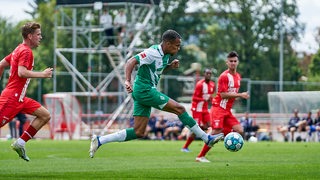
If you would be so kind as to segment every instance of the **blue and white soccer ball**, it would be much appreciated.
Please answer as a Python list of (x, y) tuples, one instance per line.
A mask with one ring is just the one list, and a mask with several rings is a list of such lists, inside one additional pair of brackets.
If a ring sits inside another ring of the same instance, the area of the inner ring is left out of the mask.
[(232, 152), (236, 152), (240, 150), (243, 146), (244, 144), (244, 140), (243, 138), (239, 133), (235, 132), (231, 132), (227, 134), (224, 138), (224, 145), (226, 149)]

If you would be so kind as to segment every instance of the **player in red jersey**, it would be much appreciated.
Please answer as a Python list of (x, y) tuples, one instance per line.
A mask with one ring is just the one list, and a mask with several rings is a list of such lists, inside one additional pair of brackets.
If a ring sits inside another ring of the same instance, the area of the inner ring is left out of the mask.
[[(192, 98), (192, 105), (191, 109), (193, 117), (197, 122), (199, 125), (201, 129), (206, 130), (210, 127), (210, 115), (208, 109), (208, 102), (210, 102), (215, 91), (215, 84), (211, 79), (212, 74), (212, 70), (208, 68), (207, 67), (204, 71), (204, 79), (201, 80), (196, 83), (196, 85)], [(192, 133), (190, 133), (187, 138), (186, 142), (180, 151), (185, 152), (190, 152), (189, 148), (187, 147), (192, 143), (196, 136)]]
[(52, 68), (47, 68), (41, 72), (33, 72), (34, 60), (32, 49), (39, 46), (42, 38), (40, 24), (33, 22), (28, 22), (23, 26), (21, 30), (23, 38), (23, 42), (17, 46), (15, 50), (3, 59), (0, 62), (0, 78), (2, 75), (5, 68), (10, 66), (10, 75), (7, 84), (0, 97), (0, 128), (12, 120), (19, 112), (35, 116), (35, 118), (23, 133), (11, 146), (18, 154), (23, 159), (27, 161), (30, 160), (25, 151), (25, 143), (33, 137), (51, 118), (49, 111), (38, 102), (30, 98), (26, 97), (27, 88), (31, 78), (52, 78)]
[[(247, 92), (238, 93), (240, 86), (241, 76), (236, 70), (239, 63), (238, 55), (234, 50), (228, 54), (226, 62), (228, 69), (222, 73), (219, 77), (218, 84), (218, 91), (216, 97), (212, 101), (212, 106), (210, 111), (211, 115), (211, 120), (212, 134), (215, 134), (223, 132), (225, 135), (232, 131), (232, 130), (237, 132), (243, 135), (243, 128), (238, 120), (232, 115), (231, 109), (233, 105), (236, 98), (240, 98), (249, 99), (249, 93)], [(211, 162), (205, 158), (206, 153), (212, 148), (204, 145), (201, 151), (197, 156), (196, 161), (201, 162)]]

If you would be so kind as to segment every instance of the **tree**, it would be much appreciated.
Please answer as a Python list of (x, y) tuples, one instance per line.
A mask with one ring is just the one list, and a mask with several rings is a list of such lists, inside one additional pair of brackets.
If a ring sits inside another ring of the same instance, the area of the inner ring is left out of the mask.
[(2, 18), (0, 16), (0, 26), (1, 30), (0, 37), (0, 51), (1, 59), (7, 55), (14, 50), (15, 47), (20, 43), (21, 43), (22, 38), (20, 34), (21, 34), (17, 25), (13, 25), (15, 24), (9, 22), (8, 19)]
[[(309, 70), (310, 74), (308, 75), (318, 77), (317, 79), (320, 79), (320, 51), (319, 49), (315, 55), (314, 54), (311, 60), (311, 65), (310, 63)], [(320, 28), (318, 28), (318, 31), (316, 36), (316, 40), (320, 46)]]
[[(281, 0), (264, 0), (259, 2), (252, 0), (216, 0), (213, 7), (208, 1), (209, 11), (215, 13), (217, 17), (214, 24), (210, 25), (207, 30), (209, 34), (202, 41), (202, 46), (208, 54), (208, 58), (214, 60), (218, 65), (220, 70), (225, 65), (223, 61), (225, 57), (225, 53), (232, 50), (238, 51), (241, 63), (239, 69), (245, 77), (256, 80), (278, 80), (279, 75), (277, 70), (279, 66), (279, 40), (281, 28), (284, 33), (284, 63), (284, 80), (297, 80), (297, 75), (299, 72), (291, 67), (297, 67), (297, 59), (294, 54), (290, 44), (293, 39), (298, 39), (298, 35), (303, 29), (302, 25), (297, 21), (298, 11), (295, 1), (286, 2)], [(281, 22), (281, 15), (283, 11), (283, 17)], [(263, 71), (258, 67), (263, 67)], [(283, 1), (283, 9), (281, 4)]]
[[(0, 17), (0, 41), (0, 60), (1, 60), (10, 53), (11, 53), (18, 44), (21, 43), (21, 39), (19, 28), (17, 28), (17, 25), (13, 25), (15, 24), (9, 22), (8, 19), (2, 18)], [(7, 77), (8, 79), (8, 74), (5, 74), (5, 72), (2, 76), (0, 86), (1, 91), (5, 85), (4, 83), (6, 83), (5, 78), (2, 77)]]
[[(272, 0), (264, 0), (260, 1), (250, 0), (216, 0), (214, 4), (207, 0), (209, 13), (215, 13), (214, 22), (207, 27), (207, 35), (201, 39), (201, 46), (207, 53), (208, 59), (212, 60), (219, 72), (225, 70), (225, 61), (226, 53), (235, 49), (239, 54), (240, 64), (237, 70), (243, 75), (241, 76), (253, 80), (267, 80), (278, 81), (279, 79), (280, 32), (283, 31), (283, 47), (284, 57), (283, 80), (292, 81), (297, 81), (301, 76), (301, 71), (298, 67), (298, 60), (290, 44), (292, 40), (299, 38), (298, 34), (303, 31), (303, 25), (296, 20), (299, 14), (297, 7), (296, 1)], [(272, 87), (256, 87), (251, 89), (251, 106), (257, 109), (267, 109), (267, 98), (263, 95), (268, 93), (266, 90), (275, 89)]]

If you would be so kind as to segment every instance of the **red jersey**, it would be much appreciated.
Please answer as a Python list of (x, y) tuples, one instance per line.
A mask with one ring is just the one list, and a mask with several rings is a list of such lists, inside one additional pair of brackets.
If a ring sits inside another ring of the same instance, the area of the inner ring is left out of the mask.
[[(209, 81), (209, 83), (206, 82), (204, 78), (196, 83), (196, 85), (192, 98), (192, 106), (191, 110), (193, 111), (202, 112), (208, 112), (208, 101), (207, 101), (203, 98), (208, 95), (212, 96), (212, 95), (215, 91), (215, 85), (213, 81)], [(210, 97), (209, 101), (211, 99)]]
[(235, 98), (226, 99), (222, 99), (220, 93), (223, 92), (234, 93), (238, 93), (240, 87), (240, 83), (241, 77), (239, 73), (233, 74), (229, 73), (229, 70), (225, 70), (219, 77), (218, 84), (218, 91), (216, 96), (213, 100), (212, 102), (213, 106), (218, 106), (222, 108), (230, 111), (234, 103)]
[(5, 96), (7, 97), (14, 96), (19, 98), (19, 102), (22, 102), (27, 90), (28, 85), (30, 81), (30, 78), (22, 78), (18, 76), (18, 66), (23, 66), (27, 68), (28, 70), (32, 70), (34, 65), (34, 59), (33, 54), (31, 48), (24, 44), (19, 44), (15, 50), (12, 53), (5, 57), (5, 60), (10, 64), (10, 68), (9, 79), (7, 84), (4, 90), (2, 91), (1, 96)]

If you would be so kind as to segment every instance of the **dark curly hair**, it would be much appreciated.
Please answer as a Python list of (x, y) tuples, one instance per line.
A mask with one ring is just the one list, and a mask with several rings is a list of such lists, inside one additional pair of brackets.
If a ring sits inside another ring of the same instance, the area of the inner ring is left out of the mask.
[(167, 41), (171, 42), (178, 38), (181, 39), (181, 37), (179, 33), (178, 33), (174, 30), (168, 29), (170, 30), (168, 30), (164, 32), (161, 39), (163, 40), (161, 41), (165, 41), (163, 42)]
[(230, 53), (229, 51), (227, 58), (238, 57), (239, 57), (236, 51), (231, 51)]

